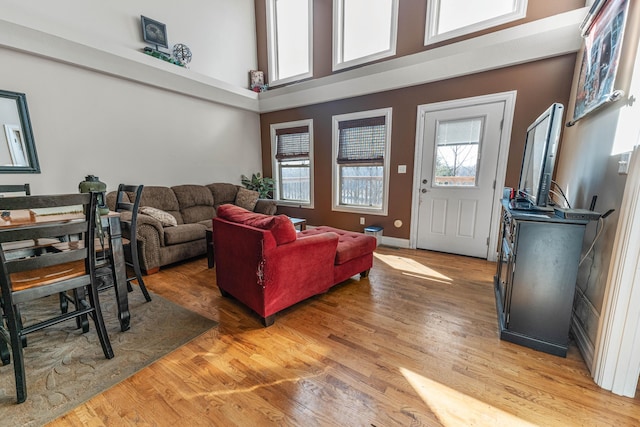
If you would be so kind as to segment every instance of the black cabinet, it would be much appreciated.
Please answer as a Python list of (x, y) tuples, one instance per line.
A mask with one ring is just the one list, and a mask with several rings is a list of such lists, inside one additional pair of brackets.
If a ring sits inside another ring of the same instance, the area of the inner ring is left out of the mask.
[(584, 234), (587, 220), (568, 220), (556, 217), (553, 213), (511, 210), (507, 202), (503, 200), (503, 213), (498, 266), (495, 278), (496, 305), (501, 339), (560, 356), (566, 356), (576, 279)]

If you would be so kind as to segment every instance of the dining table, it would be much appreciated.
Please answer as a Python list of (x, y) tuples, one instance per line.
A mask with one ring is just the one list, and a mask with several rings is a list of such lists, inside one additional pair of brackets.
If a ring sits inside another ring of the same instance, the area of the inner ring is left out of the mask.
[[(128, 304), (128, 290), (126, 274), (126, 265), (124, 255), (122, 229), (120, 219), (120, 213), (109, 210), (108, 214), (100, 214), (100, 232), (95, 234), (105, 236), (109, 250), (105, 251), (110, 265), (117, 303), (118, 317), (122, 333), (130, 328), (130, 314)], [(31, 225), (52, 222), (62, 222), (78, 220), (83, 220), (85, 216), (81, 211), (66, 210), (53, 210), (49, 211), (43, 210), (21, 210), (3, 211), (0, 215), (0, 229), (7, 228), (29, 227)], [(43, 249), (38, 242), (21, 242), (10, 249), (17, 256), (25, 256), (30, 252)], [(52, 246), (57, 243), (44, 243)]]

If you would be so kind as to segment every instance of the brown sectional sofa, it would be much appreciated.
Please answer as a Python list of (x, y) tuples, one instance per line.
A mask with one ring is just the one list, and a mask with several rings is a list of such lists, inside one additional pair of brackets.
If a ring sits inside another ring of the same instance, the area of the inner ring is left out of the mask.
[[(243, 197), (251, 194), (241, 186), (228, 183), (214, 183), (206, 185), (180, 185), (171, 187), (157, 186), (144, 186), (140, 203), (140, 211), (145, 207), (152, 207), (168, 213), (174, 218), (177, 225), (164, 225), (159, 219), (141, 212), (138, 215), (138, 230), (137, 234), (139, 257), (141, 268), (148, 274), (156, 273), (163, 266), (201, 255), (206, 254), (206, 230), (212, 228), (212, 220), (216, 215), (217, 206), (228, 203), (246, 205), (247, 201), (238, 197), (238, 191)], [(254, 212), (272, 215), (276, 212), (276, 201), (259, 198), (255, 203)], [(107, 196), (107, 204), (113, 211), (116, 196), (115, 192), (109, 192)], [(253, 200), (248, 201), (251, 205)]]

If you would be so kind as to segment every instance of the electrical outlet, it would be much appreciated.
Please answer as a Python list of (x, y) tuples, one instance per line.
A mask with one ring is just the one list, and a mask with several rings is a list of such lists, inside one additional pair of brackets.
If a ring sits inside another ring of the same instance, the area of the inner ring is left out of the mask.
[(360, 225), (365, 225), (365, 219), (364, 217), (360, 217)]

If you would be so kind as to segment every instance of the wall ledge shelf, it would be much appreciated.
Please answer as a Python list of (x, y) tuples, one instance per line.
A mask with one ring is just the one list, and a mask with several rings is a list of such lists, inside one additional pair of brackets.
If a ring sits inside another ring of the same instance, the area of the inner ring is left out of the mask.
[(211, 77), (206, 76), (144, 54), (141, 50), (131, 50), (99, 44), (100, 48), (91, 46), (0, 19), (0, 47), (29, 54), (142, 84), (203, 100), (254, 112), (259, 111), (258, 95), (248, 89), (241, 88)]

